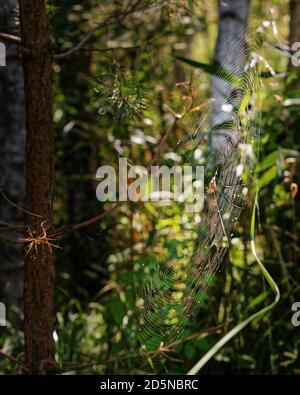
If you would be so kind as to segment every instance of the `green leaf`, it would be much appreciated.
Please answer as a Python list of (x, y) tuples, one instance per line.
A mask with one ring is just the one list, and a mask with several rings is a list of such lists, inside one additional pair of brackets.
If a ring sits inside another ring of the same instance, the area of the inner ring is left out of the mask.
[(250, 309), (263, 302), (266, 298), (268, 294), (268, 292), (264, 292), (262, 293), (255, 298), (249, 303), (248, 308)]
[(269, 169), (263, 173), (263, 174), (259, 180), (259, 187), (260, 189), (267, 185), (277, 177), (278, 171), (277, 166), (274, 165)]
[(255, 244), (255, 228), (256, 210), (258, 199), (258, 189), (257, 191), (252, 212), (250, 233), (251, 245), (252, 253), (264, 277), (268, 283), (271, 289), (275, 295), (273, 302), (262, 309), (253, 314), (233, 328), (214, 345), (196, 364), (186, 375), (196, 375), (209, 360), (216, 355), (223, 346), (235, 336), (250, 323), (257, 319), (261, 319), (262, 317), (273, 309), (280, 300), (280, 292), (278, 287), (276, 283), (263, 264), (257, 255)]
[(276, 164), (276, 163), (278, 159), (278, 150), (275, 150), (263, 159), (262, 162), (257, 165), (257, 171), (260, 172), (265, 170)]
[(110, 311), (114, 318), (116, 324), (119, 325), (122, 323), (123, 318), (125, 314), (125, 308), (121, 301), (120, 302), (119, 296), (115, 296), (110, 303), (110, 306), (109, 304)]
[(232, 74), (223, 68), (217, 63), (208, 64), (199, 62), (192, 60), (179, 56), (175, 56), (175, 58), (195, 68), (199, 68), (211, 75), (216, 76), (230, 83), (236, 87), (241, 89), (242, 83), (242, 79)]
[(251, 96), (249, 91), (246, 91), (246, 92), (243, 98), (239, 108), (239, 111), (238, 111), (240, 115), (242, 115), (246, 109), (249, 103), (249, 101)]

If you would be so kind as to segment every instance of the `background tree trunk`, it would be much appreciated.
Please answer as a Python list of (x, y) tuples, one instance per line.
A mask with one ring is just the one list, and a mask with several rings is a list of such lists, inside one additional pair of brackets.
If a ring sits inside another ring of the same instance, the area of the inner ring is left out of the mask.
[(290, 0), (290, 25), (289, 40), (291, 46), (294, 42), (300, 42), (300, 4), (299, 0)]
[[(300, 1), (298, 0), (290, 0), (290, 23), (289, 40), (289, 44), (291, 48), (294, 43), (300, 42)], [(298, 73), (298, 78), (294, 79), (289, 86), (289, 88), (299, 89), (300, 87), (300, 77)], [(290, 60), (289, 67), (290, 70), (294, 68), (294, 67), (291, 61)], [(298, 68), (299, 70), (299, 65)]]
[[(243, 70), (244, 61), (246, 50), (246, 33), (249, 10), (249, 0), (229, 0), (223, 1), (219, 0), (219, 12), (218, 35), (215, 53), (215, 62), (232, 75), (235, 76), (240, 76)], [(212, 97), (214, 100), (212, 108), (212, 128), (218, 129), (211, 133), (210, 151), (213, 153), (211, 163), (224, 165), (233, 148), (238, 142), (240, 134), (227, 131), (223, 123), (230, 122), (234, 117), (234, 112), (229, 112), (228, 106), (236, 107), (239, 103), (241, 99), (240, 92), (230, 83), (219, 77), (214, 77), (212, 83)], [(224, 104), (227, 108), (226, 112)]]
[[(44, 231), (51, 223), (52, 190), (53, 184), (53, 145), (52, 122), (52, 54), (47, 25), (46, 2), (42, 0), (31, 1), (19, 0), (22, 44), (29, 50), (29, 55), (23, 55), (23, 63), (25, 79), (26, 117), (27, 134), (26, 143), (27, 158), (26, 189), (26, 209), (40, 217), (29, 215), (27, 220), (32, 222), (32, 231), (37, 236), (43, 235)], [(54, 268), (54, 260), (49, 246), (41, 244), (30, 249), (27, 245), (24, 263), (24, 312), (25, 350), (26, 362), (31, 372), (43, 373), (48, 371), (53, 364), (52, 343), (52, 315)]]
[[(0, 67), (0, 166), (1, 182), (0, 187), (9, 199), (22, 207), (25, 194), (25, 120), (24, 97), (24, 86), (23, 71), (21, 63), (18, 59), (8, 59), (6, 67)], [(22, 248), (21, 244), (0, 243), (0, 300), (6, 304), (9, 318), (15, 326), (20, 324), (19, 317), (12, 312), (11, 307), (21, 308), (23, 293)], [(0, 24), (2, 32), (10, 33), (18, 30), (16, 23), (16, 11), (17, 1), (4, 0), (6, 1), (0, 1)], [(0, 211), (0, 216), (1, 220), (7, 223), (20, 225), (24, 222), (23, 213), (2, 199), (1, 198)], [(7, 54), (16, 53), (16, 45), (8, 42), (6, 45), (6, 50)], [(20, 237), (19, 233), (13, 236), (13, 238)]]
[[(236, 185), (240, 182), (236, 174), (236, 163), (233, 158), (240, 139), (239, 131), (235, 130), (230, 124), (235, 118), (235, 110), (240, 104), (243, 93), (232, 84), (214, 75), (212, 83), (212, 97), (214, 101), (212, 107), (211, 132), (208, 163), (206, 170), (210, 179), (218, 170), (217, 179), (217, 186), (220, 177), (224, 185)], [(215, 53), (215, 62), (233, 76), (240, 77), (243, 72), (246, 52), (247, 29), (249, 9), (249, 0), (219, 0), (219, 9), (218, 35)], [(238, 218), (241, 212), (239, 208), (233, 206), (230, 202), (237, 190), (233, 187), (225, 190), (224, 194), (229, 198), (218, 197), (218, 204), (208, 195), (206, 199), (206, 210), (204, 219), (209, 224), (218, 223), (218, 227), (210, 231), (213, 237), (221, 244), (226, 229), (226, 238), (230, 236), (234, 225), (233, 218)], [(215, 288), (219, 290), (217, 297), (220, 301), (218, 306), (222, 306), (221, 301), (225, 294), (226, 280), (231, 275), (231, 284), (234, 280), (230, 265), (225, 265), (224, 277), (217, 276), (218, 284)], [(217, 251), (212, 252), (211, 260), (218, 263), (223, 260), (228, 259), (228, 251), (226, 247), (220, 255)], [(228, 216), (221, 227), (219, 211), (223, 213), (221, 218)], [(227, 302), (224, 298), (224, 307)]]

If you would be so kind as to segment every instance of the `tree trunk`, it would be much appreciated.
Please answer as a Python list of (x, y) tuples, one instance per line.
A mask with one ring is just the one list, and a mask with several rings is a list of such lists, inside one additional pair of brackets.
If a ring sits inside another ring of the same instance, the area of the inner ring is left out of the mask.
[[(23, 45), (27, 50), (23, 55), (23, 64), (25, 80), (26, 120), (27, 133), (26, 140), (27, 165), (26, 171), (26, 209), (36, 215), (28, 215), (28, 221), (32, 222), (31, 232), (35, 238), (43, 236), (51, 224), (52, 189), (53, 185), (53, 144), (52, 121), (52, 52), (47, 27), (46, 2), (42, 0), (35, 0), (30, 2), (26, 0), (19, 0), (20, 8), (21, 36)], [(54, 261), (50, 246), (44, 243), (40, 244), (34, 243), (26, 245), (24, 263), (24, 312), (25, 352), (26, 362), (31, 373), (43, 373), (49, 371), (53, 365), (52, 340), (52, 314), (54, 271)]]
[[(22, 207), (25, 194), (25, 120), (24, 97), (24, 82), (22, 65), (18, 59), (9, 59), (5, 68), (0, 66), (0, 163), (1, 187), (9, 199)], [(19, 244), (1, 243), (0, 248), (0, 300), (6, 304), (9, 318), (13, 322), (14, 326), (19, 326), (20, 322), (19, 315), (14, 314), (12, 307), (21, 309), (23, 289), (22, 256), (22, 246)], [(17, 27), (15, 21), (15, 9), (17, 4), (17, 0), (13, 1), (0, 1), (0, 21), (1, 31), (10, 32), (11, 27)], [(0, 207), (0, 216), (1, 220), (9, 224), (20, 225), (24, 223), (23, 213), (2, 199)], [(16, 45), (11, 43), (6, 43), (6, 51), (8, 54), (16, 52)], [(14, 238), (20, 237), (20, 234), (9, 234)]]
[[(295, 42), (300, 42), (300, 1), (298, 0), (290, 0), (290, 23), (289, 40), (289, 44), (291, 48)], [(293, 79), (289, 85), (289, 89), (299, 89), (300, 87), (300, 81), (299, 72), (298, 74), (298, 78)], [(295, 66), (294, 67), (291, 61), (290, 61), (289, 65), (289, 69), (292, 70)]]
[[(233, 76), (238, 78), (242, 74), (246, 49), (246, 33), (249, 10), (249, 0), (229, 0), (223, 1), (219, 0), (219, 12), (218, 35), (215, 53), (215, 62)], [(219, 77), (214, 77), (212, 83), (212, 97), (214, 101), (212, 108), (212, 126), (215, 130), (211, 132), (210, 153), (212, 159), (208, 165), (213, 167), (217, 164), (223, 166), (230, 155), (233, 149), (238, 143), (240, 137), (238, 132), (234, 132), (227, 130), (225, 124), (234, 119), (234, 111), (231, 111), (240, 103), (241, 97), (241, 92), (232, 84)]]
[(291, 46), (294, 42), (300, 42), (300, 4), (299, 0), (290, 0), (290, 23), (289, 42)]
[[(222, 193), (206, 195), (204, 210), (202, 214), (202, 222), (207, 229), (204, 241), (212, 243), (208, 255), (203, 255), (202, 261), (206, 264), (208, 260), (213, 273), (220, 263), (225, 259), (228, 252), (229, 241), (236, 221), (241, 213), (241, 208), (234, 204), (234, 199), (241, 189), (236, 170), (238, 163), (237, 147), (240, 140), (240, 132), (236, 130), (234, 121), (238, 121), (238, 115), (235, 111), (242, 99), (243, 92), (230, 82), (214, 75), (212, 83), (212, 100), (211, 130), (206, 169), (206, 176), (211, 182), (215, 178), (217, 192), (222, 191)], [(219, 0), (219, 19), (217, 43), (215, 53), (215, 62), (234, 77), (240, 77), (243, 71), (246, 52), (247, 22), (249, 10), (249, 0)], [(224, 285), (222, 278), (218, 277), (220, 282), (219, 289)], [(224, 189), (224, 185), (231, 186)], [(204, 253), (199, 251), (200, 256)]]

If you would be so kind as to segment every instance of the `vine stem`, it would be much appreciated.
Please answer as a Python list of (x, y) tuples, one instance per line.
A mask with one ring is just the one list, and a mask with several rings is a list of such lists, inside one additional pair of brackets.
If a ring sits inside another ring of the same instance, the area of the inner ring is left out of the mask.
[(263, 275), (267, 281), (275, 295), (273, 302), (267, 306), (257, 312), (253, 314), (233, 328), (212, 347), (193, 367), (186, 375), (196, 375), (203, 367), (221, 348), (244, 328), (249, 324), (256, 319), (260, 319), (266, 314), (271, 311), (280, 300), (280, 291), (276, 283), (261, 261), (257, 254), (255, 244), (255, 228), (256, 208), (258, 204), (258, 189), (255, 196), (254, 206), (252, 211), (251, 226), (250, 236), (252, 253)]

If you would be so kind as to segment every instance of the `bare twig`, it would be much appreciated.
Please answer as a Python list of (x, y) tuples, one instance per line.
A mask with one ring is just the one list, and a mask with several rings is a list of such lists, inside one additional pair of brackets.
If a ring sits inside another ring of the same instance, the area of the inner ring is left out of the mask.
[[(117, 18), (121, 16), (117, 14), (116, 15), (112, 15), (108, 17), (105, 21), (98, 24), (84, 36), (82, 40), (76, 45), (72, 48), (64, 52), (56, 54), (54, 54), (54, 58), (57, 59), (63, 59), (71, 56), (83, 49), (84, 45), (88, 43), (93, 37), (96, 32), (100, 29), (104, 27), (106, 27), (115, 23), (117, 19)], [(145, 7), (138, 8), (139, 0), (131, 9), (122, 13), (121, 17), (124, 18), (130, 14), (134, 13), (135, 12), (142, 11)]]
[(78, 230), (93, 224), (99, 221), (118, 210), (125, 202), (121, 201), (123, 202), (119, 202), (107, 210), (100, 213), (87, 220), (77, 224), (63, 226), (55, 231), (54, 233), (49, 236), (52, 236), (54, 235), (61, 236), (65, 234), (70, 233), (75, 230)]
[(5, 40), (3, 41), (8, 41), (12, 43), (19, 44), (19, 46), (22, 42), (21, 43), (21, 38), (17, 36), (6, 33), (4, 33), (0, 32), (0, 39)]
[(103, 27), (107, 26), (112, 23), (109, 18), (109, 20), (102, 23), (96, 25), (92, 30), (88, 32), (78, 44), (72, 48), (64, 52), (58, 54), (54, 54), (54, 59), (64, 59), (71, 56), (80, 51), (87, 42), (89, 42), (95, 33), (95, 32)]
[(44, 218), (40, 215), (35, 213), (29, 212), (31, 211), (26, 210), (17, 204), (11, 201), (1, 189), (0, 192), (0, 193), (5, 200), (11, 205), (15, 207), (21, 211), (29, 215), (40, 218)]
[(2, 240), (6, 242), (7, 243), (15, 244), (19, 242), (17, 238), (17, 240), (10, 239), (5, 236), (2, 234), (0, 234), (0, 240)]
[(90, 225), (96, 222), (97, 222), (120, 208), (125, 202), (118, 202), (118, 203), (109, 209), (83, 222), (73, 225), (72, 228), (73, 230), (77, 230)]
[(17, 230), (21, 231), (24, 230), (24, 229), (29, 227), (29, 225), (25, 226), (27, 225), (10, 224), (6, 222), (2, 221), (0, 221), (0, 227), (3, 228), (8, 228), (6, 229), (17, 231)]
[(20, 59), (20, 55), (23, 54), (29, 56), (30, 56), (31, 53), (28, 47), (23, 46), (21, 38), (17, 36), (10, 34), (2, 32), (0, 32), (0, 39), (9, 42), (18, 46), (18, 52), (10, 53), (6, 55), (6, 59), (9, 60)]
[(164, 38), (162, 34), (161, 34), (154, 37), (152, 37), (144, 41), (142, 41), (134, 45), (121, 45), (113, 47), (98, 48), (93, 46), (89, 47), (84, 46), (82, 49), (87, 51), (94, 52), (106, 52), (118, 50), (126, 50), (138, 48), (144, 48), (160, 39), (160, 38)]
[(15, 358), (10, 355), (7, 354), (0, 350), (0, 356), (7, 359), (16, 364), (20, 366), (24, 371), (28, 371), (28, 368), (22, 363)]

